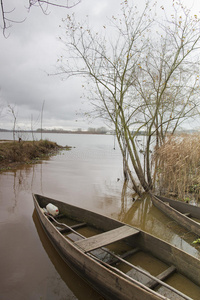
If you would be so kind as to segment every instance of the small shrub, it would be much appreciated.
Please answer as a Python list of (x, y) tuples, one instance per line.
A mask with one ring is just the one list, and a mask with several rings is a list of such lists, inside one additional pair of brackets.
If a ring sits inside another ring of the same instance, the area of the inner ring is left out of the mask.
[(37, 141), (31, 142), (29, 141), (17, 143), (19, 142), (0, 143), (0, 168), (1, 170), (5, 169), (5, 165), (7, 167), (8, 164), (17, 163), (30, 163), (30, 161), (37, 160), (40, 158), (44, 158), (45, 155), (49, 155), (54, 153), (59, 149), (60, 149), (64, 148), (60, 146), (53, 142), (46, 140), (40, 140), (42, 141)]

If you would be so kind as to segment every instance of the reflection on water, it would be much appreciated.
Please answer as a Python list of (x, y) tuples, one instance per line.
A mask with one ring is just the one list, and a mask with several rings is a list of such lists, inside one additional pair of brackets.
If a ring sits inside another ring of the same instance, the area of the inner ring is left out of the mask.
[(57, 135), (53, 135), (51, 139), (63, 145), (76, 146), (70, 151), (64, 151), (52, 158), (36, 165), (21, 167), (16, 170), (0, 174), (0, 235), (1, 239), (0, 248), (1, 257), (0, 264), (0, 288), (1, 298), (5, 300), (13, 299), (18, 300), (28, 299), (32, 300), (45, 299), (98, 299), (99, 295), (92, 290), (67, 267), (60, 258), (44, 234), (33, 212), (32, 193), (37, 193), (92, 210), (115, 218), (149, 232), (181, 248), (195, 256), (200, 258), (199, 246), (192, 245), (192, 241), (197, 237), (189, 233), (156, 209), (146, 196), (143, 200), (135, 200), (133, 192), (129, 187), (123, 185), (122, 174), (122, 163), (119, 149), (113, 150), (113, 136)]

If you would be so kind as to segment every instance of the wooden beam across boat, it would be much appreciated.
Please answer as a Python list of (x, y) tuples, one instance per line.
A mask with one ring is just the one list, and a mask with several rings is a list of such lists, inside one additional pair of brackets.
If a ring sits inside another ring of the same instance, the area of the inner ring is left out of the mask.
[[(172, 265), (173, 266), (171, 266), (157, 276), (156, 278), (163, 281), (164, 280), (174, 273), (176, 271), (176, 267)], [(159, 282), (155, 280), (151, 280), (145, 285), (148, 287), (152, 289), (154, 289), (158, 284), (159, 286)]]
[(130, 256), (135, 254), (141, 250), (139, 249), (141, 248), (138, 247), (134, 248), (131, 250), (124, 253), (123, 254), (116, 257), (110, 262), (109, 261), (109, 265), (114, 265), (120, 262), (120, 259), (124, 259)]
[(88, 252), (107, 245), (125, 238), (139, 233), (140, 232), (136, 229), (127, 225), (125, 225), (118, 228), (99, 234), (95, 236), (90, 237), (83, 240), (76, 241), (75, 244), (81, 248), (84, 252)]
[(58, 229), (61, 233), (65, 233), (71, 231), (72, 229), (76, 230), (86, 226), (87, 225), (84, 221), (83, 223), (75, 224), (76, 225), (71, 225), (70, 228), (66, 228), (66, 227)]

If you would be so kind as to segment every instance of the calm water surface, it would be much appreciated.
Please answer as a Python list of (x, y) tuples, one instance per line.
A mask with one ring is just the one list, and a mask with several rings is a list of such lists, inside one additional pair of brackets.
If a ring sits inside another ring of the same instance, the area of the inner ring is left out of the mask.
[[(35, 213), (32, 198), (32, 193), (37, 193), (79, 206), (117, 219), (140, 228), (177, 246), (200, 259), (200, 249), (191, 244), (196, 237), (169, 219), (152, 206), (148, 199), (144, 197), (144, 200), (133, 200), (133, 193), (130, 188), (123, 187), (122, 172), (122, 162), (119, 149), (114, 150), (114, 136), (63, 134), (44, 134), (43, 136), (64, 146), (69, 145), (75, 147), (70, 151), (62, 151), (56, 156), (37, 164), (2, 173), (0, 177), (0, 251), (1, 255), (0, 262), (0, 299), (5, 300), (19, 299), (23, 300), (50, 299), (60, 300), (65, 299), (86, 299), (93, 300), (102, 298), (64, 264), (44, 233)], [(0, 133), (0, 139), (11, 139), (13, 135), (6, 133)], [(25, 139), (32, 139), (31, 135)], [(40, 139), (40, 135), (34, 137)]]

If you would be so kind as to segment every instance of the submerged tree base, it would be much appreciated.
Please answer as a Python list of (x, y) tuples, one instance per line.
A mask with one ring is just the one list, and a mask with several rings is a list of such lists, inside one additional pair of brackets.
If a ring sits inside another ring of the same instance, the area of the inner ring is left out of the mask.
[(58, 151), (63, 149), (68, 150), (71, 148), (68, 146), (63, 147), (54, 142), (46, 140), (41, 140), (39, 141), (22, 141), (18, 142), (8, 141), (0, 141), (0, 171), (4, 171), (12, 169), (22, 164), (30, 164), (35, 163), (42, 159), (44, 159), (52, 155), (55, 155)]

